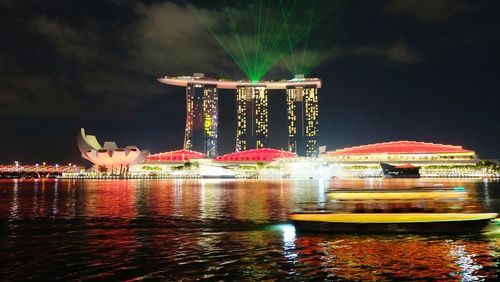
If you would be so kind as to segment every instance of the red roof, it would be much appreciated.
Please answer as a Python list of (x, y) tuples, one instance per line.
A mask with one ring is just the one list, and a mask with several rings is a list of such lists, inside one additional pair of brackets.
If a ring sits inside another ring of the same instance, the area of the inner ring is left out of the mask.
[(239, 162), (269, 162), (273, 161), (278, 158), (292, 158), (297, 157), (296, 153), (274, 149), (266, 148), (262, 148), (260, 149), (255, 149), (232, 153), (217, 157), (215, 160), (222, 162), (230, 162), (234, 161)]
[(346, 148), (328, 152), (331, 155), (345, 155), (368, 154), (412, 154), (419, 153), (423, 154), (430, 153), (468, 153), (473, 151), (464, 149), (460, 146), (447, 145), (430, 143), (411, 141), (396, 141), (394, 142), (388, 142), (365, 145)]
[(191, 160), (192, 159), (199, 159), (204, 158), (207, 156), (205, 154), (193, 151), (187, 150), (175, 150), (177, 151), (164, 152), (151, 155), (150, 155), (146, 157), (146, 161), (170, 162), (187, 162)]
[(394, 167), (396, 168), (415, 168), (417, 167), (411, 164), (403, 164), (405, 165), (400, 165)]

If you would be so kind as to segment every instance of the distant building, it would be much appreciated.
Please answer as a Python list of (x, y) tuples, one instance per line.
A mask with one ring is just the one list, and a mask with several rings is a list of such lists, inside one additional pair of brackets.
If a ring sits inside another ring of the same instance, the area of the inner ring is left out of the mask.
[(447, 145), (412, 141), (395, 141), (358, 146), (329, 151), (321, 156), (328, 160), (332, 168), (337, 169), (337, 176), (356, 177), (377, 177), (382, 176), (382, 170), (380, 164), (385, 163), (396, 166), (409, 165), (415, 166), (420, 168), (420, 175), (423, 177), (479, 177), (486, 174), (475, 166), (480, 161), (473, 150), (464, 149), (460, 146)]
[[(186, 122), (184, 144), (184, 149), (202, 152), (210, 157), (217, 157), (218, 116), (218, 93), (216, 84), (200, 83), (193, 82), (186, 85)], [(196, 77), (201, 79), (204, 77), (203, 74), (196, 74)]]
[(214, 164), (234, 170), (236, 174), (236, 177), (243, 178), (281, 178), (285, 177), (279, 167), (278, 160), (295, 159), (297, 158), (297, 153), (269, 148), (260, 148), (258, 149), (254, 149), (243, 151), (230, 153), (219, 157), (214, 160)]
[(205, 154), (199, 152), (188, 150), (174, 150), (176, 151), (163, 152), (155, 154), (150, 155), (146, 157), (144, 163), (183, 163), (188, 162), (195, 159), (203, 159), (207, 157)]
[(245, 86), (237, 87), (237, 94), (236, 98), (237, 108), (237, 123), (236, 146), (236, 151), (242, 151), (261, 148), (268, 147), (268, 138), (269, 134), (268, 129), (268, 101), (267, 90), (265, 86), (257, 86)]
[(184, 149), (201, 152), (212, 158), (217, 156), (218, 94), (218, 89), (227, 89), (236, 90), (237, 121), (235, 150), (239, 152), (252, 149), (265, 148), (269, 146), (269, 135), (268, 90), (286, 90), (288, 111), (289, 151), (296, 152), (302, 156), (318, 156), (318, 90), (321, 86), (321, 80), (316, 78), (305, 78), (299, 75), (291, 80), (265, 81), (242, 81), (208, 78), (201, 74), (195, 74), (191, 76), (165, 77), (157, 79), (162, 83), (186, 88), (187, 113)]
[(142, 162), (149, 153), (148, 149), (141, 151), (135, 146), (129, 146), (122, 148), (118, 147), (115, 142), (106, 141), (101, 147), (101, 145), (95, 136), (86, 134), (84, 129), (82, 127), (77, 138), (77, 143), (82, 156), (84, 158), (92, 162), (100, 171), (115, 174), (123, 174), (128, 172), (130, 166)]
[(177, 178), (235, 178), (235, 171), (213, 163), (213, 159), (208, 158), (205, 154), (198, 152), (186, 150), (175, 150), (177, 151), (164, 152), (148, 156), (143, 163), (132, 166), (130, 171), (132, 175), (145, 175), (158, 177)]
[(327, 152), (325, 157), (331, 161), (338, 162), (356, 164), (378, 163), (383, 162), (394, 164), (405, 164), (410, 163), (415, 165), (424, 164), (474, 164), (479, 161), (475, 152), (471, 150), (465, 149), (460, 146), (447, 145), (412, 141), (396, 141), (394, 142), (387, 142), (351, 147)]
[(297, 158), (297, 153), (268, 148), (261, 148), (259, 149), (255, 149), (244, 151), (231, 153), (217, 157), (214, 162), (223, 163), (231, 163), (235, 164), (244, 163), (269, 163), (282, 158)]
[(319, 110), (318, 95), (318, 88), (314, 85), (292, 85), (287, 87), (286, 91), (288, 126), (288, 147), (289, 151), (294, 152), (301, 156), (314, 157), (318, 157), (318, 114)]

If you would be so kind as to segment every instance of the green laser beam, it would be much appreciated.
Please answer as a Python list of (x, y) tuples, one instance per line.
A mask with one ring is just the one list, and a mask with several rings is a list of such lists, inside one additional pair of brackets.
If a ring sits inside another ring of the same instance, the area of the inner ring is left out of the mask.
[[(249, 79), (253, 81), (260, 80), (281, 60), (290, 71), (294, 74), (302, 73), (307, 74), (320, 63), (331, 50), (323, 47), (331, 43), (331, 34), (334, 25), (335, 15), (338, 9), (338, 2), (314, 0), (307, 1), (295, 0), (285, 0), (275, 1), (255, 0), (239, 3), (223, 0), (221, 8), (212, 10), (211, 18), (203, 17), (198, 12), (198, 18), (204, 25), (214, 39)], [(321, 23), (325, 24), (324, 20), (329, 16), (334, 18), (319, 29), (323, 34), (318, 34), (316, 27)]]
[[(292, 22), (291, 25), (295, 24), (295, 28), (293, 32), (288, 32), (289, 40), (293, 37), (292, 33), (302, 33), (305, 35), (294, 46), (289, 48), (290, 52), (283, 60), (286, 66), (292, 74), (302, 74), (307, 75), (324, 60), (330, 56), (334, 49), (333, 47), (339, 34), (333, 29), (336, 27), (337, 15), (343, 10), (342, 7), (345, 1), (334, 1), (322, 2), (318, 0), (312, 0), (308, 2), (309, 8), (309, 15), (306, 16), (307, 21), (302, 24), (306, 27), (301, 29), (299, 22)], [(296, 60), (298, 55), (301, 60)], [(294, 15), (295, 20), (298, 16)], [(311, 41), (312, 37), (316, 40)]]

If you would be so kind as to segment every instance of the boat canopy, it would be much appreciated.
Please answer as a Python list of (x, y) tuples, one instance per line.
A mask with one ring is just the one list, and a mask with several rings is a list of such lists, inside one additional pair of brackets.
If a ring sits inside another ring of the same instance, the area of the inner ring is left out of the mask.
[(397, 189), (332, 189), (327, 192), (328, 199), (333, 200), (345, 200), (352, 201), (357, 200), (361, 201), (366, 200), (426, 200), (449, 199), (465, 199), (467, 196), (467, 192), (461, 187), (456, 187), (452, 188), (419, 188)]

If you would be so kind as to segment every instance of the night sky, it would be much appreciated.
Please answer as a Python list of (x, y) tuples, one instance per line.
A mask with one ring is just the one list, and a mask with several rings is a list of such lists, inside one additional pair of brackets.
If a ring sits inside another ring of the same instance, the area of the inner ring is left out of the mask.
[[(122, 146), (133, 145), (156, 152), (182, 148), (185, 117), (185, 102), (184, 89), (159, 83), (156, 79), (163, 76), (189, 75), (195, 72), (203, 72), (210, 76), (244, 80), (244, 75), (193, 15), (192, 10), (202, 11), (208, 17), (216, 17), (219, 7), (214, 2), (158, 1), (34, 1), (2, 0), (0, 4), (0, 114), (2, 130), (0, 141), (0, 163), (73, 162), (88, 165), (79, 155), (75, 137), (82, 126), (101, 141), (113, 140)], [(383, 141), (411, 140), (458, 145), (475, 150), (483, 158), (500, 158), (500, 70), (500, 22), (498, 1), (405, 0), (369, 1), (348, 1), (342, 12), (342, 20), (333, 33), (324, 36), (335, 36), (336, 32), (347, 34), (335, 47), (335, 52), (312, 72), (311, 76), (323, 79), (323, 87), (320, 91), (320, 145), (326, 145), (328, 150)], [(220, 91), (219, 153), (233, 152), (235, 139), (235, 95), (230, 91)], [(270, 92), (271, 147), (286, 148), (286, 120), (284, 92)], [(291, 78), (290, 73), (280, 64), (268, 74), (267, 79)]]

